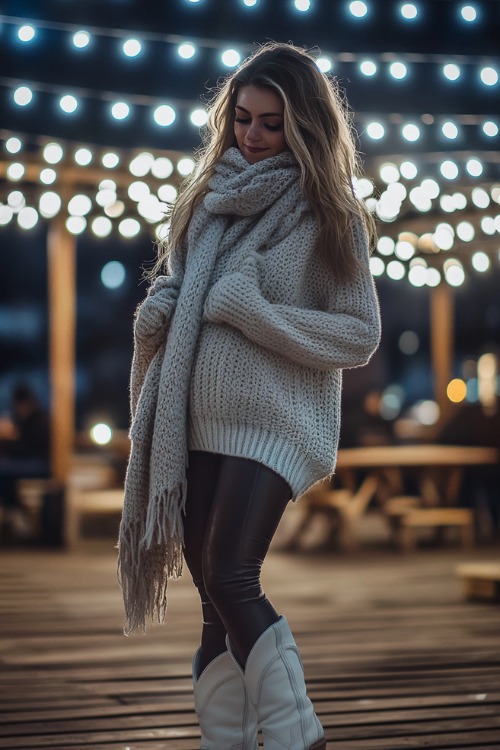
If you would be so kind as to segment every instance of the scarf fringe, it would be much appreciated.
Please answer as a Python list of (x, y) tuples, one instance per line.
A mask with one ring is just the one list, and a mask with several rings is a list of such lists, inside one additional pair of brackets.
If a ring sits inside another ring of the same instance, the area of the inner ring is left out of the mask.
[(186, 484), (173, 491), (154, 497), (149, 504), (145, 530), (141, 524), (133, 523), (121, 528), (120, 533), (118, 565), (118, 576), (123, 595), (125, 614), (124, 635), (131, 635), (137, 631), (146, 632), (146, 619), (160, 623), (164, 622), (167, 606), (167, 586), (169, 578), (178, 578), (182, 574), (183, 562), (183, 531), (182, 514), (185, 506)]

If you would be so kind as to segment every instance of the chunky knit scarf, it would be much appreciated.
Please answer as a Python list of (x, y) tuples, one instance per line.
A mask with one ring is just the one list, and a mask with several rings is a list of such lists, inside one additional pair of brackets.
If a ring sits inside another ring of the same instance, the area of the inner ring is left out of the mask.
[(176, 285), (169, 275), (157, 278), (137, 313), (134, 327), (135, 345), (131, 377), (131, 449), (125, 484), (125, 495), (119, 542), (119, 576), (122, 587), (126, 614), (125, 633), (144, 628), (147, 617), (163, 621), (166, 611), (168, 578), (179, 576), (182, 570), (183, 525), (182, 518), (186, 496), (187, 438), (187, 417), (190, 377), (205, 304), (215, 264), (223, 254), (255, 232), (255, 248), (263, 246), (272, 247), (274, 234), (279, 228), (299, 222), (305, 203), (300, 190), (298, 165), (289, 151), (250, 166), (236, 147), (225, 152), (209, 184), (210, 190), (195, 211), (188, 230), (184, 274)]

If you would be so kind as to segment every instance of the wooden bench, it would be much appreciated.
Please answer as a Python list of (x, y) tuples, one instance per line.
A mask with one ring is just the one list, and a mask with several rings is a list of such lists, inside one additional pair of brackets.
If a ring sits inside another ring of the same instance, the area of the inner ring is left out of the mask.
[(64, 509), (65, 505), (64, 488), (60, 483), (51, 478), (28, 478), (17, 481), (17, 488), (19, 501), (25, 511), (29, 516), (30, 529), (29, 534), (29, 540), (49, 546), (59, 547), (64, 545)]
[(464, 508), (448, 507), (423, 507), (420, 498), (415, 496), (399, 496), (387, 500), (384, 505), (384, 512), (388, 518), (393, 532), (400, 547), (407, 552), (412, 551), (416, 548), (418, 529), (427, 528), (432, 528), (440, 530), (451, 527), (460, 529), (463, 547), (468, 550), (474, 546), (474, 515), (472, 510)]
[(89, 515), (99, 515), (120, 514), (123, 507), (124, 493), (123, 488), (107, 488), (102, 489), (79, 491), (71, 491), (67, 505), (65, 524), (65, 543), (67, 547), (73, 547), (81, 537), (81, 529), (83, 518)]
[(373, 475), (368, 475), (356, 491), (345, 489), (333, 489), (329, 482), (323, 482), (311, 488), (300, 501), (306, 507), (304, 521), (298, 532), (302, 533), (315, 517), (320, 514), (325, 516), (325, 520), (328, 525), (328, 541), (336, 534), (339, 546), (345, 550), (354, 550), (358, 545), (358, 539), (356, 531), (356, 523), (366, 510), (376, 490), (377, 481)]
[(473, 600), (476, 599), (500, 602), (500, 563), (494, 562), (492, 563), (468, 563), (459, 565), (456, 570), (457, 574), (462, 580), (466, 598)]
[(20, 501), (31, 517), (34, 539), (48, 545), (72, 547), (80, 538), (83, 518), (87, 515), (112, 514), (120, 514), (123, 504), (123, 487), (117, 488), (117, 476), (113, 467), (105, 461), (91, 455), (75, 457), (65, 486), (63, 487), (52, 479), (24, 479), (19, 481), (18, 486)]

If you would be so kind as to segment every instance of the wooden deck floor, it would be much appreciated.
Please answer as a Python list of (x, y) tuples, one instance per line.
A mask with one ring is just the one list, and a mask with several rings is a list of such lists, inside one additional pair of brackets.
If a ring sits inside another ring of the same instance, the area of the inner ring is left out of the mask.
[[(500, 749), (500, 606), (465, 603), (455, 571), (456, 564), (468, 560), (500, 558), (500, 551), (465, 553), (449, 550), (422, 550), (406, 558), (396, 551), (366, 551), (353, 556), (300, 556), (271, 552), (264, 578), (267, 591), (277, 608), (288, 616), (302, 651), (311, 696), (325, 728), (331, 750), (396, 750), (412, 748)], [(2, 550), (0, 556), (0, 747), (12, 750), (193, 750), (200, 747), (191, 694), (190, 661), (198, 640), (198, 603), (187, 575), (171, 586), (168, 625), (151, 627), (146, 637), (123, 638), (121, 599), (115, 576), (115, 556), (111, 545), (87, 543), (73, 553)]]

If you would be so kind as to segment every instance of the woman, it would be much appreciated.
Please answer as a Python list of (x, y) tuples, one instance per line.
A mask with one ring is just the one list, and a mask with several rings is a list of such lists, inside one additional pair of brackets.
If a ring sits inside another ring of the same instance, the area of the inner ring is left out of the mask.
[(226, 81), (212, 104), (206, 145), (195, 172), (172, 211), (169, 239), (159, 255), (156, 278), (137, 313), (131, 382), (132, 442), (120, 539), (120, 568), (127, 618), (126, 632), (143, 627), (147, 616), (165, 617), (167, 577), (180, 574), (183, 556), (200, 595), (203, 615), (201, 645), (193, 661), (195, 705), (201, 726), (201, 748), (257, 750), (257, 728), (262, 731), (265, 750), (319, 750), (326, 747), (323, 730), (306, 693), (301, 661), (286, 619), (278, 614), (260, 587), (260, 569), (288, 500), (298, 498), (310, 485), (333, 472), (338, 442), (342, 369), (364, 365), (378, 345), (380, 331), (378, 305), (368, 265), (368, 236), (373, 237), (371, 220), (351, 190), (357, 159), (348, 120), (336, 90), (305, 51), (288, 44), (264, 45)]

